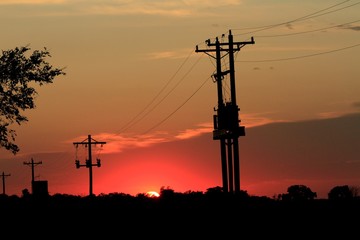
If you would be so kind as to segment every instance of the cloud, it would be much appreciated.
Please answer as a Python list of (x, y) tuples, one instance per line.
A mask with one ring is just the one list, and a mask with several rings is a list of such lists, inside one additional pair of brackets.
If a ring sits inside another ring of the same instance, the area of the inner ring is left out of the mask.
[(155, 52), (149, 53), (146, 55), (146, 59), (152, 60), (167, 59), (179, 59), (186, 58), (189, 56), (189, 52), (192, 53), (196, 52), (192, 49), (186, 48), (188, 49), (179, 49), (175, 51), (169, 51)]
[(351, 114), (354, 114), (359, 113), (360, 107), (360, 102), (353, 102), (352, 104), (351, 102), (351, 107), (355, 108), (355, 111), (354, 109), (339, 111), (331, 111), (318, 113), (318, 117), (321, 119), (335, 118)]
[(358, 109), (360, 109), (360, 102), (356, 102), (352, 103), (352, 106)]
[(20, 5), (18, 4), (27, 5), (32, 5), (47, 4), (45, 5), (52, 4), (62, 4), (68, 2), (67, 0), (1, 0), (0, 5)]
[(330, 50), (330, 48), (325, 46), (321, 46), (303, 46), (302, 47), (296, 46), (275, 46), (277, 47), (267, 46), (258, 47), (253, 51), (258, 51), (265, 52), (263, 51), (271, 52), (275, 51), (276, 52), (294, 52), (313, 51), (326, 51)]
[(273, 123), (281, 122), (285, 122), (287, 121), (280, 120), (276, 120), (269, 118), (269, 115), (272, 113), (266, 112), (262, 113), (258, 113), (242, 114), (241, 117), (241, 125), (245, 126), (246, 128), (250, 128), (254, 127), (268, 124)]
[[(111, 133), (101, 133), (92, 135), (91, 137), (95, 143), (96, 141), (101, 142), (106, 142), (103, 147), (102, 153), (115, 153), (122, 152), (126, 149), (145, 148), (162, 143), (168, 142), (172, 142), (180, 140), (190, 139), (205, 134), (213, 132), (213, 123), (208, 123), (200, 123), (195, 127), (190, 129), (186, 129), (177, 133), (172, 133), (164, 131), (158, 131), (146, 134), (140, 135), (121, 134)], [(72, 144), (75, 142), (87, 142), (88, 136), (79, 136), (77, 137), (66, 141), (67, 144)]]
[(340, 29), (344, 29), (356, 31), (360, 31), (360, 26), (355, 26), (351, 24), (347, 24), (345, 25), (339, 26)]
[(174, 16), (179, 17), (192, 15), (193, 9), (185, 8), (181, 2), (160, 2), (150, 1), (152, 2), (144, 1), (128, 1), (118, 2), (108, 1), (104, 1), (100, 3), (96, 3), (88, 4), (83, 8), (84, 12), (88, 14), (101, 15), (139, 15)]
[[(6, 5), (10, 6), (15, 5), (36, 5), (36, 9), (32, 9), (35, 11), (27, 11), (26, 13), (34, 15), (75, 15), (141, 15), (162, 16), (179, 17), (196, 16), (213, 14), (211, 11), (221, 6), (227, 6), (238, 5), (242, 2), (238, 0), (214, 1), (195, 0), (181, 1), (175, 0), (167, 1), (163, 0), (153, 1), (139, 0), (135, 1), (131, 0), (106, 0), (102, 1), (94, 0), (32, 0), (2, 0), (0, 5)], [(49, 8), (49, 5), (55, 5), (53, 4), (61, 5), (61, 8), (54, 9), (53, 7)], [(42, 9), (38, 9), (40, 5)]]
[[(103, 147), (103, 153), (112, 153), (121, 152), (126, 149), (138, 148), (142, 148), (151, 146), (157, 144), (170, 141), (173, 137), (166, 132), (153, 132), (155, 133), (144, 135), (124, 135), (113, 133), (101, 133), (92, 135), (93, 143), (100, 142), (106, 142)], [(88, 136), (80, 136), (73, 139), (67, 141), (67, 143), (82, 142), (80, 141), (88, 142)]]
[(177, 135), (176, 134), (175, 138), (183, 140), (199, 136), (203, 134), (208, 133), (213, 131), (213, 124), (211, 123), (204, 123), (198, 125), (198, 128), (191, 129), (187, 129), (181, 132)]
[[(164, 131), (157, 131), (142, 135), (130, 134), (104, 133), (95, 134), (90, 137), (95, 141), (102, 142), (106, 142), (102, 150), (103, 153), (118, 153), (128, 149), (146, 148), (163, 143), (169, 142), (173, 142), (181, 140), (188, 140), (207, 134), (212, 133), (213, 129), (213, 122), (206, 122), (204, 123), (200, 123), (193, 128), (189, 128), (175, 133)], [(271, 124), (278, 123), (291, 123), (291, 122), (279, 119), (273, 119), (269, 117), (273, 113), (269, 112), (264, 112), (262, 113), (245, 113), (241, 114), (241, 126), (245, 126), (247, 129)], [(324, 112), (319, 114), (319, 119), (333, 119), (348, 115), (349, 113), (346, 114), (338, 112)], [(82, 141), (86, 142), (88, 137), (89, 136), (79, 136), (65, 142), (68, 144)]]
[(339, 112), (334, 111), (332, 112), (322, 112), (317, 115), (322, 119), (334, 118), (342, 116), (343, 114)]
[[(180, 2), (157, 2), (122, 0), (103, 0), (105, 1), (89, 0), (88, 1), (80, 0), (10, 0), (0, 1), (0, 5), (6, 5), (10, 6), (15, 5), (34, 5), (34, 11), (28, 11), (29, 14), (36, 15), (61, 15), (65, 16), (70, 15), (148, 15), (183, 16), (191, 15), (192, 9), (188, 9)], [(48, 8), (49, 6), (54, 4), (61, 5), (61, 8), (53, 9), (55, 8)], [(42, 10), (46, 9), (46, 11)]]
[(201, 7), (210, 7), (215, 8), (223, 6), (239, 5), (243, 2), (240, 0), (225, 0), (221, 1), (213, 0), (185, 0), (183, 1), (186, 5), (190, 6)]
[(172, 51), (165, 51), (161, 52), (157, 52), (151, 53), (148, 54), (150, 60), (151, 59), (160, 59), (171, 58), (175, 58), (176, 54), (176, 52)]
[(319, 197), (325, 197), (328, 190), (336, 185), (345, 183), (351, 185), (358, 185), (360, 164), (358, 158), (359, 128), (360, 113), (353, 113), (330, 118), (291, 122), (274, 123), (256, 127), (249, 129), (245, 138), (243, 138), (241, 147), (242, 169), (247, 169), (243, 173), (243, 184), (259, 184), (257, 188), (262, 190), (269, 189), (273, 191), (280, 186), (267, 186), (266, 182), (269, 181), (283, 182), (282, 187), (285, 191), (287, 186), (301, 183), (310, 186), (314, 191), (319, 192)]
[[(205, 134), (212, 133), (213, 129), (213, 122), (206, 122), (204, 123), (200, 123), (193, 128), (189, 128), (181, 131), (177, 133), (173, 133), (162, 131), (155, 132), (144, 135), (126, 135), (111, 133), (102, 133), (94, 135), (92, 138), (101, 141), (106, 141), (106, 147), (104, 147), (104, 153), (110, 153), (121, 152), (126, 149), (141, 148), (149, 147), (158, 144), (167, 142), (171, 142), (180, 140), (184, 140), (193, 138), (198, 137)], [(269, 113), (256, 113), (254, 114), (243, 114), (242, 117), (243, 125), (248, 128), (259, 126), (271, 123), (279, 122), (283, 122), (285, 121), (271, 119), (264, 116)], [(81, 139), (87, 139), (86, 135), (81, 137), (77, 137), (68, 142), (77, 142)]]

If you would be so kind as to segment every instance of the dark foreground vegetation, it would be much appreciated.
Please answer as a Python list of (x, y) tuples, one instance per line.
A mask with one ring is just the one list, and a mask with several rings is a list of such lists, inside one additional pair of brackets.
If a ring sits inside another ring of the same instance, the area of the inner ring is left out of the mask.
[[(196, 238), (201, 239), (218, 237), (222, 239), (229, 239), (238, 235), (246, 234), (255, 238), (277, 234), (276, 238), (291, 239), (298, 239), (303, 236), (307, 239), (329, 236), (335, 237), (341, 235), (341, 239), (349, 239), (344, 237), (355, 232), (359, 228), (360, 206), (360, 199), (356, 197), (345, 197), (341, 195), (327, 199), (316, 199), (313, 194), (305, 195), (301, 192), (289, 193), (277, 198), (251, 196), (242, 191), (238, 194), (222, 192), (220, 187), (210, 189), (205, 193), (197, 192), (176, 193), (171, 189), (162, 189), (159, 197), (150, 197), (145, 194), (134, 196), (122, 193), (104, 194), (83, 197), (63, 194), (56, 194), (49, 196), (35, 196), (27, 194), (20, 197), (3, 195), (0, 196), (0, 209), (3, 222), (3, 229), (7, 230), (7, 225), (19, 226), (23, 229), (43, 228), (60, 235), (74, 234), (84, 236), (97, 236), (131, 234), (131, 239), (144, 236), (148, 234), (176, 234), (176, 238), (191, 239)], [(296, 235), (283, 238), (289, 230)], [(299, 191), (305, 189), (300, 187)]]

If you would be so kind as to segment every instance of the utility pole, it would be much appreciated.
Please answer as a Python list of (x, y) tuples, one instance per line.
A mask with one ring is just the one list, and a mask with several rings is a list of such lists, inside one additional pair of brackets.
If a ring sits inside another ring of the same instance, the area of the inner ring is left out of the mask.
[(5, 174), (3, 171), (2, 173), (2, 180), (3, 194), (5, 195), (6, 194), (5, 191), (5, 177), (10, 176), (12, 175), (8, 174)]
[[(203, 52), (216, 60), (216, 65), (217, 71), (213, 76), (216, 81), (217, 85), (218, 103), (217, 114), (213, 116), (214, 127), (213, 136), (213, 140), (220, 140), (220, 148), (222, 172), (223, 191), (233, 193), (235, 184), (235, 193), (240, 193), (240, 171), (239, 148), (238, 138), (241, 136), (245, 136), (245, 126), (240, 126), (240, 122), (238, 112), (240, 110), (236, 102), (235, 76), (234, 59), (234, 52), (240, 51), (241, 48), (246, 45), (255, 43), (252, 36), (251, 41), (238, 42), (234, 42), (231, 30), (229, 30), (228, 43), (220, 42), (219, 43), (218, 36), (213, 44), (210, 39), (205, 41), (208, 47), (212, 47), (212, 48), (200, 50), (197, 45), (195, 52)], [(224, 101), (223, 96), (222, 81), (227, 74), (230, 74), (231, 101)], [(229, 57), (229, 69), (224, 71), (221, 68), (221, 59), (228, 55)], [(215, 56), (211, 55), (210, 52), (215, 52)]]
[(101, 165), (100, 159), (98, 157), (96, 164), (93, 164), (92, 161), (92, 153), (91, 146), (94, 145), (101, 144), (101, 146), (104, 144), (106, 144), (106, 142), (100, 142), (95, 140), (91, 138), (91, 134), (87, 136), (89, 137), (81, 142), (73, 142), (73, 143), (77, 149), (78, 145), (86, 145), (84, 146), (88, 147), (88, 158), (85, 162), (85, 164), (80, 164), (80, 161), (77, 159), (75, 160), (76, 168), (84, 167), (89, 168), (89, 196), (93, 196), (93, 186), (92, 167), (95, 166), (100, 167)]
[(32, 173), (32, 178), (31, 182), (32, 192), (33, 194), (33, 187), (35, 179), (34, 171), (34, 167), (37, 165), (42, 164), (42, 161), (38, 162), (34, 162), (33, 158), (31, 158), (31, 162), (24, 162), (25, 165), (31, 165)]

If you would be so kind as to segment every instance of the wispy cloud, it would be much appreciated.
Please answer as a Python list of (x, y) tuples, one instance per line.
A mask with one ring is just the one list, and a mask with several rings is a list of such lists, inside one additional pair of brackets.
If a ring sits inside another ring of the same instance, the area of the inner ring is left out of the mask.
[(266, 46), (266, 45), (258, 47), (255, 49), (251, 51), (262, 52), (266, 52), (264, 51), (271, 52), (302, 52), (307, 51), (311, 52), (318, 51), (324, 51), (333, 50), (333, 47), (329, 46), (322, 45), (318, 46), (278, 46), (274, 47), (270, 45)]
[[(108, 133), (101, 133), (93, 135), (91, 139), (101, 142), (105, 141), (106, 145), (103, 149), (103, 153), (112, 153), (121, 152), (127, 149), (141, 148), (150, 147), (157, 144), (168, 142), (191, 139), (205, 134), (212, 133), (213, 129), (213, 122), (205, 122), (197, 125), (192, 128), (190, 128), (174, 133), (163, 131), (158, 131), (146, 134), (139, 135)], [(265, 112), (261, 113), (243, 113), (241, 116), (241, 121), (240, 125), (249, 128), (260, 126), (273, 123), (288, 122), (284, 120), (274, 119), (270, 118), (273, 113), (269, 112)], [(343, 112), (324, 112), (317, 114), (320, 119), (334, 118), (349, 114)], [(88, 136), (79, 136), (65, 142), (70, 143), (79, 142), (82, 138), (86, 143)]]
[(242, 0), (225, 0), (221, 1), (213, 0), (183, 0), (184, 3), (189, 6), (195, 6), (200, 7), (198, 6), (205, 7), (214, 7), (214, 8), (222, 6), (236, 5), (240, 5), (242, 2)]
[(208, 133), (213, 131), (213, 124), (211, 123), (201, 123), (203, 124), (199, 124), (196, 128), (188, 129), (185, 130), (176, 135), (175, 138), (183, 140), (183, 139), (187, 139), (199, 136), (205, 133)]
[(272, 113), (268, 112), (263, 112), (265, 113), (243, 113), (241, 116), (241, 125), (242, 125), (248, 128), (264, 125), (277, 122), (286, 122), (283, 120), (276, 120), (269, 117)]
[(148, 1), (144, 0), (140, 1), (116, 1), (106, 0), (101, 2), (101, 5), (97, 2), (91, 2), (91, 4), (88, 3), (87, 12), (90, 14), (130, 14), (153, 15), (170, 16), (179, 17), (199, 15), (201, 11), (204, 15), (207, 9), (214, 9), (221, 6), (238, 5), (242, 2), (238, 0), (215, 1), (217, 0), (187, 0), (183, 1), (175, 0), (168, 0)]
[[(187, 129), (183, 131), (177, 133), (173, 133), (165, 131), (158, 131), (146, 134), (135, 135), (127, 134), (105, 133), (101, 133), (92, 135), (91, 137), (94, 141), (102, 142), (106, 142), (106, 146), (103, 147), (103, 153), (112, 153), (121, 152), (127, 149), (141, 148), (150, 147), (160, 143), (169, 142), (188, 139), (207, 133), (212, 132), (212, 123), (203, 123), (191, 129)], [(66, 143), (82, 142), (81, 141), (87, 142), (88, 136), (78, 136), (73, 139), (67, 140)]]
[(179, 17), (192, 15), (193, 10), (188, 8), (181, 3), (181, 1), (164, 2), (158, 1), (159, 2), (154, 1), (148, 2), (150, 1), (104, 1), (100, 3), (88, 3), (82, 7), (84, 13), (93, 15), (142, 15), (171, 16), (175, 16)]
[[(357, 101), (353, 102), (345, 102), (339, 103), (343, 105), (345, 104), (345, 107), (342, 107), (346, 110), (340, 111), (332, 111), (322, 112), (318, 113), (318, 116), (320, 119), (335, 118), (347, 115), (349, 114), (358, 113), (360, 109), (360, 102)], [(346, 104), (350, 106), (350, 108), (346, 108)]]
[(180, 17), (204, 15), (210, 13), (211, 9), (215, 9), (220, 6), (238, 5), (242, 2), (238, 0), (215, 1), (195, 0), (179, 1), (181, 0), (160, 0), (156, 1), (136, 0), (105, 0), (101, 1), (95, 0), (21, 0), (1, 0), (0, 5), (36, 5), (38, 8), (41, 4), (45, 8), (53, 4), (61, 5), (60, 9), (49, 8), (48, 11), (37, 12), (29, 11), (29, 13), (36, 14), (48, 15), (52, 13), (58, 15), (144, 15), (165, 16)]
[(358, 24), (357, 26), (352, 24), (348, 24), (340, 26), (339, 27), (339, 28), (344, 29), (356, 31), (360, 31), (360, 27)]
[(0, 5), (20, 5), (18, 4), (26, 5), (30, 5), (47, 4), (45, 5), (52, 4), (63, 4), (69, 2), (68, 0), (1, 0)]
[[(165, 132), (155, 132), (155, 133), (144, 135), (135, 135), (137, 136), (124, 135), (113, 133), (101, 133), (92, 135), (91, 138), (94, 139), (94, 144), (96, 141), (101, 142), (107, 142), (103, 148), (103, 153), (112, 153), (121, 152), (126, 149), (140, 148), (147, 147), (160, 143), (171, 141), (171, 136)], [(79, 142), (79, 139), (84, 139), (84, 142), (88, 142), (87, 141), (88, 136), (80, 136), (65, 142), (70, 143)]]
[(328, 112), (322, 112), (317, 115), (322, 119), (334, 118), (339, 117), (343, 115), (344, 115), (344, 113), (332, 111)]
[[(213, 129), (213, 122), (204, 122), (206, 123), (201, 123), (192, 128), (190, 128), (177, 132), (179, 133), (161, 132), (155, 132), (144, 135), (138, 135), (134, 136), (117, 134), (109, 133), (103, 133), (95, 135), (94, 136), (95, 139), (106, 139), (107, 143), (104, 152), (109, 153), (120, 152), (126, 149), (132, 148), (145, 147), (149, 147), (156, 144), (167, 142), (190, 139), (196, 137), (200, 136), (204, 134), (212, 133)], [(242, 117), (244, 124), (240, 124), (248, 128), (267, 124), (275, 122), (283, 122), (280, 120), (274, 120), (266, 117), (266, 113), (259, 114), (243, 114)]]
[[(165, 59), (179, 59), (188, 57), (189, 53), (191, 50), (191, 49), (186, 48), (188, 49), (179, 49), (175, 51), (171, 51), (155, 52), (149, 53), (146, 55), (146, 59), (152, 60)], [(195, 51), (192, 48), (192, 50), (194, 53)]]
[(358, 108), (357, 110), (353, 110), (339, 111), (334, 111), (322, 112), (318, 113), (318, 117), (321, 119), (336, 118), (344, 116), (350, 114), (358, 113), (359, 112)]
[(352, 105), (354, 107), (357, 109), (360, 109), (360, 102), (359, 101), (357, 102), (353, 102)]

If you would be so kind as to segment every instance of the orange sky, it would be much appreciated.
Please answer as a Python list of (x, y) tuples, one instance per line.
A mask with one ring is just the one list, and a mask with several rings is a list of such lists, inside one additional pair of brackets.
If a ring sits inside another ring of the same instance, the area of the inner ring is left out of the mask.
[(37, 180), (49, 180), (49, 193), (89, 194), (89, 176), (86, 168), (75, 169), (75, 159), (85, 162), (86, 150), (74, 147), (72, 143), (82, 141), (90, 134), (95, 140), (107, 142), (102, 149), (94, 148), (94, 156), (101, 158), (102, 165), (93, 169), (93, 189), (95, 194), (113, 192), (140, 193), (168, 186), (177, 191), (204, 191), (208, 188), (221, 185), (220, 147), (218, 141), (212, 140), (212, 119), (217, 102), (216, 85), (210, 77), (216, 70), (214, 60), (203, 53), (195, 53), (195, 47), (206, 48), (205, 40), (217, 37), (226, 42), (230, 28), (236, 41), (246, 41), (253, 36), (256, 44), (245, 46), (235, 57), (236, 88), (241, 121), (246, 128), (246, 136), (240, 138), (241, 188), (252, 194), (272, 196), (285, 191), (290, 184), (306, 184), (323, 198), (334, 185), (359, 185), (358, 147), (360, 143), (358, 122), (360, 88), (359, 49), (359, 22), (358, 15), (360, 4), (356, 1), (267, 1), (150, 1), (112, 1), (20, 0), (7, 0), (0, 3), (0, 26), (2, 30), (1, 50), (29, 45), (33, 50), (47, 47), (51, 53), (50, 63), (57, 67), (65, 67), (66, 76), (59, 77), (53, 84), (39, 87), (36, 108), (25, 113), (30, 121), (21, 126), (13, 126), (18, 135), (16, 141), (21, 150), (16, 156), (0, 149), (0, 172), (11, 175), (6, 178), (6, 193), (20, 195), (23, 188), (30, 188), (31, 168), (23, 163), (28, 161), (43, 162), (35, 167), (35, 175)]

